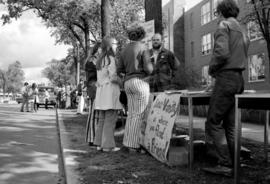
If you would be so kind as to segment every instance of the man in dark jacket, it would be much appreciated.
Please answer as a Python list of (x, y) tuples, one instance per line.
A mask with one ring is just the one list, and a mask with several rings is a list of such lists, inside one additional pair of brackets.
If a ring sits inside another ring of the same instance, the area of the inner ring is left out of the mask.
[[(217, 165), (214, 170), (226, 171), (225, 166), (229, 169), (232, 165), (234, 152), (234, 133), (235, 121), (234, 117), (235, 113), (235, 94), (239, 94), (243, 92), (244, 88), (244, 81), (242, 76), (242, 72), (245, 68), (245, 63), (247, 63), (249, 41), (247, 37), (244, 33), (239, 23), (236, 19), (239, 13), (239, 9), (234, 1), (235, 0), (222, 0), (217, 7), (217, 14), (221, 20), (215, 33), (214, 38), (214, 47), (211, 61), (209, 67), (209, 74), (215, 78), (215, 83), (210, 101), (207, 119), (205, 126), (207, 150), (208, 154), (211, 153), (217, 157)], [(225, 132), (226, 139), (225, 141), (223, 132)]]
[(161, 92), (165, 90), (171, 89), (173, 88), (173, 84), (172, 82), (176, 74), (176, 72), (180, 64), (179, 62), (172, 52), (166, 49), (162, 46), (163, 44), (163, 39), (161, 35), (162, 34), (156, 33), (152, 38), (152, 49), (148, 50), (151, 58), (151, 62), (153, 63), (154, 69), (150, 82), (150, 88), (151, 92)]

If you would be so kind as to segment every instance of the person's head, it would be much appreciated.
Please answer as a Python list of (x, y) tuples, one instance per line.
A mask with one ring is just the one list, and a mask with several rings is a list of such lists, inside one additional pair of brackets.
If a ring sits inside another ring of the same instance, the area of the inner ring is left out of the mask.
[[(112, 37), (107, 36), (105, 37), (104, 37), (101, 43), (102, 55), (97, 61), (96, 64), (97, 69), (100, 70), (102, 65), (103, 58), (106, 56), (107, 57), (115, 57), (116, 52), (118, 44), (116, 39)], [(109, 62), (108, 65), (110, 64)], [(110, 63), (110, 60), (109, 61)]]
[(37, 87), (36, 83), (33, 83), (32, 85), (32, 89), (36, 89)]
[(239, 9), (239, 8), (236, 3), (235, 0), (223, 0), (219, 2), (217, 6), (217, 10), (216, 11), (217, 15), (219, 15), (225, 18), (231, 18), (229, 17), (237, 18), (238, 15), (240, 10)]
[(79, 83), (82, 84), (83, 84), (84, 80), (83, 82), (83, 79), (80, 79)]
[(143, 27), (136, 24), (133, 25), (127, 29), (127, 32), (129, 40), (134, 41), (139, 41), (143, 39), (145, 37), (146, 33)]
[(28, 86), (28, 82), (26, 82), (25, 81), (24, 86)]
[(92, 50), (91, 54), (92, 56), (96, 54), (100, 54), (101, 50), (101, 42), (96, 42)]
[(153, 49), (160, 49), (162, 47), (163, 41), (162, 35), (158, 33), (156, 33), (152, 38), (152, 45)]

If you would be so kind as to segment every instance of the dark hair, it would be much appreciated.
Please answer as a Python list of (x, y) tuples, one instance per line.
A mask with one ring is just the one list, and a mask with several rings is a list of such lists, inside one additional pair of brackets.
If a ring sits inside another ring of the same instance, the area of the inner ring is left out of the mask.
[(28, 82), (26, 82), (25, 81), (24, 86), (28, 85)]
[(137, 41), (141, 40), (145, 37), (146, 33), (143, 27), (139, 26), (135, 27), (132, 27), (127, 30), (128, 38), (133, 41)]
[(32, 89), (38, 88), (37, 87), (36, 83), (33, 83), (32, 85)]
[(237, 18), (238, 15), (240, 10), (239, 9), (239, 8), (236, 3), (235, 0), (222, 0), (222, 1), (218, 3), (217, 8), (217, 13), (222, 15), (225, 19), (226, 18), (232, 17)]
[[(115, 54), (113, 50), (112, 49), (113, 42), (117, 40), (116, 39), (108, 36), (107, 36), (105, 37), (104, 37), (101, 43), (102, 53), (100, 57), (98, 59), (96, 63), (96, 67), (98, 71), (99, 70), (106, 65), (104, 64), (106, 63), (103, 63), (103, 59), (106, 57), (108, 57), (108, 61), (109, 61), (108, 65), (110, 65), (111, 60), (110, 57), (115, 57)], [(103, 64), (103, 66), (101, 65)]]
[(101, 46), (101, 42), (96, 42), (92, 50), (91, 54), (92, 56), (95, 55), (98, 50)]

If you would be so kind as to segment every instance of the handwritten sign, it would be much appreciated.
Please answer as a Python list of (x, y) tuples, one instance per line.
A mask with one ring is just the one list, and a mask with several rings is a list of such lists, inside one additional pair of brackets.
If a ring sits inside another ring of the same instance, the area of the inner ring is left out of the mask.
[(167, 155), (170, 143), (170, 141), (175, 120), (179, 111), (180, 94), (168, 94), (162, 93), (157, 96), (155, 100), (152, 104), (148, 115), (146, 128), (145, 131), (144, 142), (143, 146), (157, 159), (165, 164), (167, 161)]

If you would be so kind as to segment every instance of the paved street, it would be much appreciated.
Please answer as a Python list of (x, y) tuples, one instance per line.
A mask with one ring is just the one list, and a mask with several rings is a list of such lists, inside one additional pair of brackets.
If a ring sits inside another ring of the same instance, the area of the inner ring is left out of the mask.
[(41, 109), (36, 113), (19, 112), (20, 105), (14, 104), (0, 104), (0, 184), (15, 184), (19, 183), (22, 184), (52, 184), (61, 183), (64, 181), (61, 177), (62, 170), (58, 163), (59, 157), (59, 148), (55, 113), (54, 109), (47, 110)]

